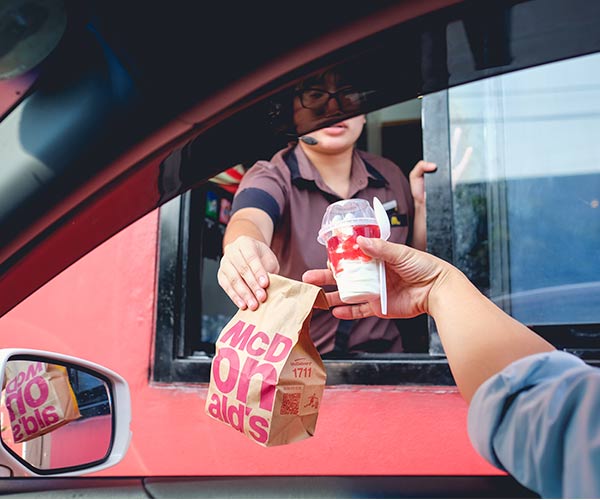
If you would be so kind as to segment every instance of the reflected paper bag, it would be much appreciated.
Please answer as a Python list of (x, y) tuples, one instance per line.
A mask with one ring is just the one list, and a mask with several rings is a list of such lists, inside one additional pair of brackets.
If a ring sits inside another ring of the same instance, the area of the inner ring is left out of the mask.
[(10, 361), (6, 364), (5, 375), (5, 404), (8, 411), (14, 443), (24, 442), (45, 434), (80, 417), (78, 405), (70, 383), (66, 368), (62, 366), (35, 361)]
[(283, 445), (310, 437), (314, 434), (318, 414), (326, 380), (326, 372), (320, 356), (310, 337), (309, 325), (313, 307), (328, 309), (324, 292), (318, 287), (271, 274), (267, 300), (255, 311), (240, 309), (221, 332), (216, 342), (216, 351), (211, 368), (211, 376), (205, 409), (208, 415), (227, 424), (263, 446)]

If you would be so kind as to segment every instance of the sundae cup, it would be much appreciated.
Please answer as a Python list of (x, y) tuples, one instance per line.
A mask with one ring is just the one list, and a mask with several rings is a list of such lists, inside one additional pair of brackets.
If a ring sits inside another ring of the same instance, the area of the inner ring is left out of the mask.
[(361, 199), (349, 199), (336, 202), (327, 207), (318, 236), (318, 241), (327, 247), (329, 265), (335, 277), (341, 300), (346, 303), (359, 303), (379, 298), (380, 291), (379, 276), (379, 261), (364, 254), (357, 243), (357, 236), (363, 236), (372, 238), (380, 237), (380, 229), (373, 210), (368, 201)]

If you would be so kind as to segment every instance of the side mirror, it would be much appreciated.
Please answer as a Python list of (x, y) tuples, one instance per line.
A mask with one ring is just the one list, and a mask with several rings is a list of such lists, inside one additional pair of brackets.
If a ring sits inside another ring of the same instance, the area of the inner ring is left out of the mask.
[(97, 364), (73, 357), (50, 352), (25, 349), (0, 349), (0, 442), (0, 476), (41, 476), (80, 475), (98, 471), (114, 465), (121, 461), (129, 447), (131, 411), (130, 394), (126, 381), (119, 375)]

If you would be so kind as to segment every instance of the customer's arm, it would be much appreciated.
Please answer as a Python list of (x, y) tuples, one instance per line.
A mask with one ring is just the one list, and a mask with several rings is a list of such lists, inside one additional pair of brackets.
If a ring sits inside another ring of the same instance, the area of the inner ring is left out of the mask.
[[(554, 347), (532, 331), (505, 313), (478, 291), (460, 271), (448, 263), (429, 254), (403, 245), (359, 237), (358, 244), (366, 254), (386, 262), (388, 282), (388, 317), (412, 317), (425, 313), (433, 317), (458, 388), (465, 399), (470, 401), (478, 387), (487, 379), (500, 371), (513, 361), (538, 352), (552, 351)], [(344, 319), (354, 319), (381, 314), (379, 302), (354, 305), (343, 305), (337, 292), (328, 295), (334, 316)], [(311, 270), (303, 276), (304, 281), (318, 285), (335, 283), (331, 272), (324, 270)]]
[[(555, 350), (552, 345), (506, 314), (480, 293), (460, 271), (442, 260), (406, 246), (359, 238), (358, 243), (366, 254), (385, 260), (388, 280), (388, 317), (409, 317), (428, 312), (434, 318), (451, 368), (460, 391), (470, 403), (468, 421), (469, 435), (474, 446), (489, 462), (507, 471), (521, 483), (544, 497), (597, 498), (600, 494), (600, 409), (600, 370), (591, 367), (573, 355)], [(335, 316), (346, 319), (377, 315), (381, 316), (379, 303), (343, 306), (336, 291), (327, 295)], [(333, 284), (332, 274), (324, 269), (305, 272), (304, 280), (317, 285)]]
[(446, 274), (445, 278), (434, 286), (429, 297), (429, 313), (435, 320), (443, 346), (457, 384), (464, 398), (470, 402), (475, 392), (483, 382), (516, 360), (535, 353), (554, 350), (553, 346), (525, 326), (508, 315), (478, 291), (474, 285), (460, 272), (453, 269)]

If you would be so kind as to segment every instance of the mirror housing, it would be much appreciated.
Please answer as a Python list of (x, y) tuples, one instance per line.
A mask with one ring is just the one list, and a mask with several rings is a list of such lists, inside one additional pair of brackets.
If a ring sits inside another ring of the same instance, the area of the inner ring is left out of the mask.
[(2, 389), (0, 403), (0, 477), (21, 476), (76, 476), (99, 471), (115, 465), (123, 459), (130, 443), (131, 401), (127, 382), (118, 374), (97, 364), (74, 357), (46, 351), (27, 349), (0, 349), (0, 385)]

